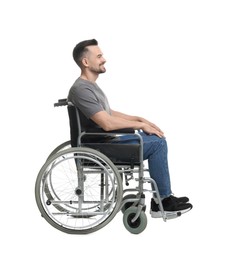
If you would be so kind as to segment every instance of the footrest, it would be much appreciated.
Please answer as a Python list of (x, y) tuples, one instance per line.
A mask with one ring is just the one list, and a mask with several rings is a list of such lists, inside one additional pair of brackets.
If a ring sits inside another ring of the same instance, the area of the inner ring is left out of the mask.
[(165, 217), (167, 220), (176, 218), (181, 216), (181, 212), (175, 212), (173, 213), (165, 213)]

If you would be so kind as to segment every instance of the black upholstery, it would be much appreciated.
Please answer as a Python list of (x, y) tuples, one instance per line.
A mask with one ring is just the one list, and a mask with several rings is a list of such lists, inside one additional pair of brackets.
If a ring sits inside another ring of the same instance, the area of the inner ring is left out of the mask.
[[(140, 144), (126, 144), (110, 143), (110, 140), (115, 136), (112, 134), (118, 133), (127, 134), (125, 133), (134, 134), (134, 129), (123, 129), (116, 131), (107, 132), (95, 125), (92, 121), (84, 120), (83, 119), (84, 115), (72, 105), (68, 105), (68, 110), (70, 125), (70, 129), (71, 143), (72, 147), (83, 146), (92, 148), (97, 150), (101, 152), (107, 156), (113, 163), (118, 165), (124, 164), (131, 165), (132, 168), (140, 163), (140, 157), (139, 159), (140, 149)], [(86, 132), (83, 134), (79, 145), (78, 138), (82, 132)], [(83, 120), (85, 122), (87, 121), (87, 125), (83, 124)]]

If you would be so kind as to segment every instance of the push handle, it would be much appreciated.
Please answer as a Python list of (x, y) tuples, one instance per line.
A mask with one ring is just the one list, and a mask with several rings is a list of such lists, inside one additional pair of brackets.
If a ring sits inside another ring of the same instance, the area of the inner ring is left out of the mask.
[(67, 99), (59, 99), (57, 103), (54, 103), (54, 107), (64, 106), (68, 105), (68, 103)]

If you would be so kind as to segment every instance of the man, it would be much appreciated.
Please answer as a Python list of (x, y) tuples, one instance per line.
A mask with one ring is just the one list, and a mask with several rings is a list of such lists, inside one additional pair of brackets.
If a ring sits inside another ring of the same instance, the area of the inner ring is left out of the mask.
[[(181, 197), (177, 198), (172, 195), (170, 179), (167, 156), (167, 144), (162, 130), (154, 124), (147, 120), (141, 117), (128, 115), (114, 110), (110, 108), (107, 98), (103, 92), (96, 83), (99, 74), (106, 72), (105, 65), (106, 61), (101, 50), (98, 45), (98, 42), (94, 39), (80, 42), (75, 47), (73, 51), (73, 57), (76, 63), (81, 68), (81, 75), (75, 82), (69, 91), (68, 100), (72, 102), (84, 115), (87, 118), (88, 124), (93, 124), (98, 126), (107, 131), (116, 130), (126, 128), (132, 128), (136, 130), (143, 130), (140, 132), (143, 139), (143, 152), (144, 160), (148, 160), (150, 176), (156, 181), (162, 201), (163, 207), (165, 212), (179, 212), (184, 213), (190, 210), (192, 207), (187, 197)], [(152, 217), (161, 217), (161, 213), (157, 203), (158, 203), (157, 198), (151, 198), (151, 213)], [(117, 141), (120, 142), (127, 142), (131, 143), (136, 141), (124, 136)]]

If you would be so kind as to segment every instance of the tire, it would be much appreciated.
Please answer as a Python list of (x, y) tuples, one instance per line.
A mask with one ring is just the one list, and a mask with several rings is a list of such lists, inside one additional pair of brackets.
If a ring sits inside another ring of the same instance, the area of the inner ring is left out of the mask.
[(87, 234), (101, 229), (111, 221), (120, 209), (123, 194), (122, 181), (116, 166), (103, 154), (93, 149), (82, 147), (65, 149), (53, 154), (46, 162), (41, 169), (37, 177), (35, 187), (35, 196), (37, 205), (42, 215), (46, 221), (54, 227), (63, 232), (71, 234)]
[(135, 216), (137, 211), (137, 207), (131, 206), (133, 207), (128, 208), (124, 213), (123, 218), (123, 222), (125, 227), (130, 233), (134, 234), (138, 234), (144, 231), (147, 225), (147, 219), (146, 215), (144, 211), (141, 211), (139, 217), (135, 220), (137, 221), (132, 222), (132, 220)]
[(63, 143), (56, 147), (50, 154), (47, 159), (47, 161), (55, 154), (60, 151), (66, 149), (70, 148), (71, 146), (71, 141), (67, 141)]

